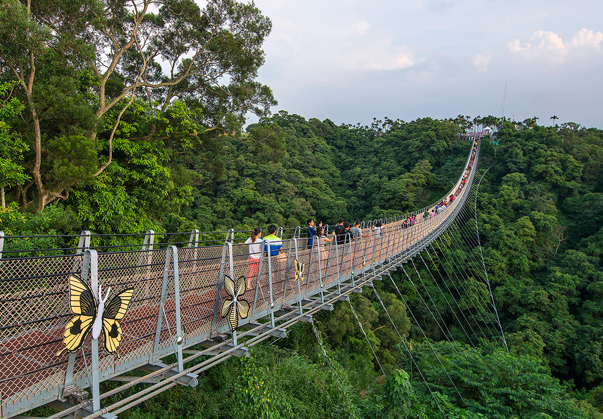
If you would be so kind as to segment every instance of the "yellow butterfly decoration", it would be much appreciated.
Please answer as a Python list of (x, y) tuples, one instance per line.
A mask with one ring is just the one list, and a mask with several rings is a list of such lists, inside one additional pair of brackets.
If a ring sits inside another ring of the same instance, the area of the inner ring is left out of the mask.
[(305, 264), (303, 263), (300, 264), (296, 258), (295, 261), (295, 279), (296, 281), (300, 280), (303, 285), (304, 281), (304, 274)]
[(66, 326), (63, 335), (63, 342), (65, 347), (58, 352), (57, 357), (64, 351), (74, 352), (81, 348), (88, 334), (92, 331), (93, 338), (97, 339), (102, 329), (104, 340), (104, 348), (107, 353), (119, 356), (116, 351), (122, 339), (122, 330), (119, 322), (125, 316), (135, 288), (128, 288), (115, 295), (105, 307), (111, 289), (109, 289), (104, 300), (102, 298), (102, 289), (99, 285), (99, 292), (100, 302), (95, 298), (89, 285), (77, 274), (71, 274), (69, 278), (69, 308), (74, 315)]
[(224, 277), (224, 288), (226, 292), (233, 299), (225, 299), (221, 311), (222, 318), (229, 316), (228, 317), (228, 321), (232, 332), (234, 332), (238, 326), (239, 318), (244, 319), (248, 317), (250, 306), (246, 300), (238, 298), (245, 293), (246, 289), (245, 276), (239, 277), (236, 282), (226, 275)]

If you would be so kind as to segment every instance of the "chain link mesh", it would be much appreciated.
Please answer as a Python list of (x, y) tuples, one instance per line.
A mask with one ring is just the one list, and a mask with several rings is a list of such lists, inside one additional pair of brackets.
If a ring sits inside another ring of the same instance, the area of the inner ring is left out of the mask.
[[(249, 246), (233, 242), (231, 255), (227, 244), (177, 249), (180, 307), (180, 318), (186, 345), (210, 338), (213, 331), (226, 331), (230, 328), (220, 313), (221, 304), (229, 297), (222, 285), (224, 274), (236, 279), (243, 277), (252, 288), (240, 296), (251, 304), (250, 316), (241, 323), (257, 320), (255, 316), (286, 304), (291, 305), (337, 283), (342, 279), (403, 252), (441, 226), (463, 199), (454, 199), (443, 212), (429, 219), (418, 213), (412, 224), (400, 220), (384, 225), (382, 229), (364, 228), (359, 239), (339, 243), (318, 239), (310, 249), (306, 238), (283, 240), (283, 251), (275, 256), (262, 255), (259, 263), (250, 259)], [(66, 324), (72, 316), (68, 303), (68, 278), (70, 273), (81, 273), (83, 255), (73, 255), (1, 259), (0, 265), (0, 395), (2, 407), (24, 403), (34, 396), (60, 388), (65, 383), (69, 356), (66, 352), (56, 356), (63, 349), (62, 336)], [(123, 331), (122, 341), (118, 349), (119, 357), (100, 351), (99, 364), (103, 380), (115, 373), (149, 361), (154, 354), (157, 335), (159, 352), (173, 347), (176, 334), (176, 319), (175, 260), (166, 265), (166, 256), (170, 249), (98, 253), (98, 282), (106, 291), (110, 286), (113, 294), (132, 286), (134, 290), (128, 313), (120, 323)], [(91, 344), (89, 335), (81, 350), (76, 353), (73, 371), (74, 381), (85, 379), (90, 367)], [(460, 179), (451, 191), (461, 197), (469, 188), (458, 189), (461, 183)], [(166, 282), (164, 311), (160, 310), (164, 277)], [(303, 276), (296, 277), (296, 260), (303, 269)], [(160, 315), (162, 319), (161, 329), (157, 331)]]

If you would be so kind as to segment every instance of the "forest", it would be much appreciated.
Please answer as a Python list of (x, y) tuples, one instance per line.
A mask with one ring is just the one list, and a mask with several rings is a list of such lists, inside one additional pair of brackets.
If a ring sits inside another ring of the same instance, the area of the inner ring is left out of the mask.
[[(134, 13), (119, 3), (88, 1), (27, 2), (0, 0), (0, 38), (14, 41), (0, 43), (0, 229), (6, 236), (48, 236), (6, 240), (5, 251), (69, 247), (82, 229), (101, 234), (202, 231), (247, 230), (272, 224), (288, 228), (303, 226), (307, 217), (333, 225), (338, 219), (369, 220), (402, 214), (441, 198), (462, 171), (471, 142), (459, 135), (479, 125), (497, 127), (496, 142), (484, 138), (482, 157), (490, 168), (483, 178), (477, 200), (480, 244), (509, 351), (490, 335), (474, 341), (462, 333), (444, 294), (433, 302), (450, 333), (445, 333), (401, 270), (391, 274), (400, 288), (385, 280), (351, 299), (374, 353), (347, 304), (316, 316), (314, 325), (297, 324), (286, 338), (254, 347), (249, 358), (228, 360), (201, 375), (197, 389), (177, 387), (122, 415), (129, 418), (399, 418), (603, 418), (603, 264), (603, 131), (570, 123), (542, 127), (534, 117), (517, 123), (503, 118), (458, 116), (443, 120), (426, 117), (412, 121), (384, 118), (367, 125), (338, 124), (279, 111), (269, 114), (276, 101), (269, 87), (255, 80), (265, 57), (261, 46), (272, 24), (254, 5), (227, 0), (210, 0), (202, 11), (194, 1), (169, 0), (155, 12)], [(430, 273), (440, 270), (438, 259), (418, 259), (410, 277), (423, 279), (427, 290), (437, 287)], [(441, 253), (470, 266), (480, 250), (475, 244), (465, 252), (449, 247)], [(248, 113), (256, 114), (260, 122), (245, 126)]]

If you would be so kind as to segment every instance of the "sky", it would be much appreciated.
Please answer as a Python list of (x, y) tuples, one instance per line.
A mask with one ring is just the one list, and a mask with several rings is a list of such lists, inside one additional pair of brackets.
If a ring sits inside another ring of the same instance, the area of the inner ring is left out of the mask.
[(283, 110), (308, 118), (329, 119), (336, 123), (369, 124), (372, 120), (386, 117), (408, 121), (423, 117), (444, 118), (466, 115), (471, 117), (493, 115), (504, 116), (520, 121), (536, 116), (540, 125), (551, 125), (551, 116), (558, 115), (557, 123), (574, 122), (589, 127), (603, 128), (603, 1), (599, 0), (383, 0), (255, 0), (255, 5), (272, 20), (273, 28), (264, 45), (266, 62), (259, 72), (258, 81), (271, 87), (279, 103), (271, 112)]

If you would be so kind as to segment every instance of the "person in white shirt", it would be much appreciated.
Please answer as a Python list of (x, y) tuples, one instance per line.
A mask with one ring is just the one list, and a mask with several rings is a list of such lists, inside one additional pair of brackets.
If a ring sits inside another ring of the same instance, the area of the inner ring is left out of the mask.
[(259, 270), (259, 265), (261, 256), (262, 246), (262, 241), (260, 240), (261, 234), (261, 228), (256, 227), (252, 232), (250, 237), (244, 243), (249, 245), (249, 272), (247, 277), (246, 286), (247, 291), (252, 289), (251, 280), (253, 277), (257, 277)]

